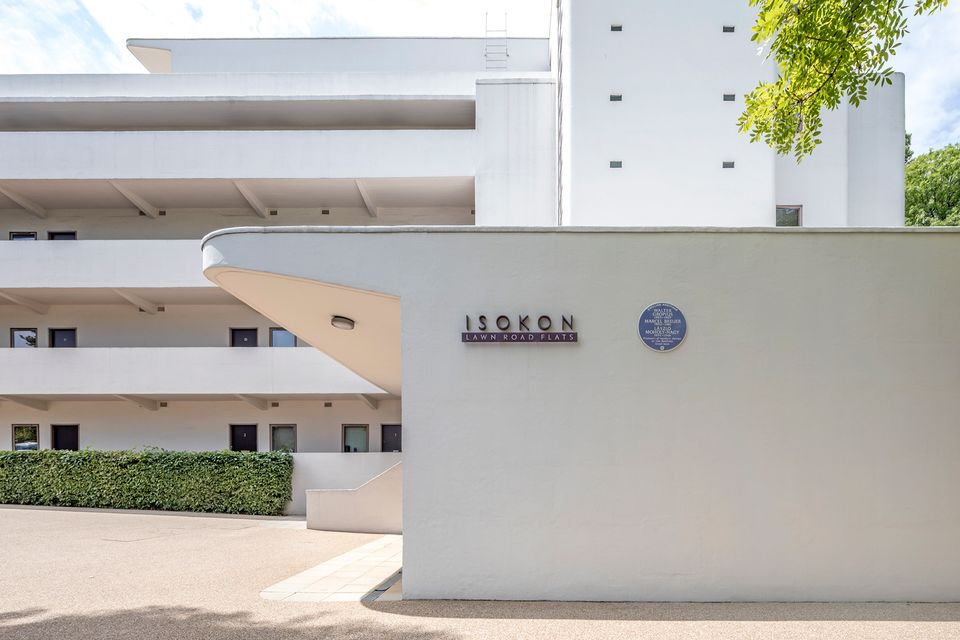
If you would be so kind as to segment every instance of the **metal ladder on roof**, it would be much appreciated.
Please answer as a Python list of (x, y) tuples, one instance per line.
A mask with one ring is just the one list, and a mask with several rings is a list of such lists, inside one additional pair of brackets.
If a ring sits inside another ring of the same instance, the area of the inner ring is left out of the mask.
[(504, 11), (502, 28), (491, 28), (489, 12), (485, 12), (485, 40), (484, 55), (485, 69), (489, 71), (503, 70), (507, 70), (509, 58), (507, 34), (507, 13)]

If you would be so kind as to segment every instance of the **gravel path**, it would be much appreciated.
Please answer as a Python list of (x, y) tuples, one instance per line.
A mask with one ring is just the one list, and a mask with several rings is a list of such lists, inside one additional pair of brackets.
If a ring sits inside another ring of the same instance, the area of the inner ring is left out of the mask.
[(0, 637), (4, 640), (37, 639), (196, 639), (200, 640), (362, 638), (449, 640), (464, 638), (527, 638), (592, 640), (598, 638), (718, 639), (722, 638), (921, 639), (960, 638), (960, 604), (614, 604), (459, 602), (295, 603), (263, 600), (258, 595), (265, 587), (372, 540), (379, 536), (308, 531), (297, 521), (283, 520), (0, 507)]

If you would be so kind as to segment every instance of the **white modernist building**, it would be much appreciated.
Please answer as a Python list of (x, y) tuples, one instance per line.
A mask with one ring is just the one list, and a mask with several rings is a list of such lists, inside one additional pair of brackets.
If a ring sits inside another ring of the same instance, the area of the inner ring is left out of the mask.
[[(452, 39), (130, 40), (148, 75), (0, 76), (0, 345), (0, 428), (10, 430), (0, 447), (295, 450), (294, 513), (328, 497), (309, 489), (352, 489), (379, 477), (345, 528), (396, 530), (401, 526), (394, 488), (403, 482), (404, 590), (407, 597), (566, 599), (956, 599), (960, 513), (947, 487), (957, 483), (958, 436), (942, 399), (956, 379), (957, 344), (948, 325), (959, 312), (929, 277), (956, 272), (957, 235), (896, 230), (903, 225), (903, 78), (872, 94), (865, 106), (827, 114), (824, 145), (800, 165), (748, 140), (735, 129), (744, 93), (776, 71), (749, 40), (753, 13), (744, 0), (703, 1), (696, 6), (616, 0), (561, 0), (552, 13), (549, 37)], [(638, 316), (657, 301), (684, 310), (690, 333), (677, 352), (653, 353), (638, 338)], [(913, 332), (919, 321), (938, 338), (925, 342)]]

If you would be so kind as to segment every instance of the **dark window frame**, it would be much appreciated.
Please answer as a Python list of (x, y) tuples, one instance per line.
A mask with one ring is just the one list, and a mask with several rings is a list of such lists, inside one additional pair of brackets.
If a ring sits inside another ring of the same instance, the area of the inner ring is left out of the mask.
[[(40, 451), (40, 425), (31, 423), (15, 423), (11, 425), (11, 451), (19, 451), (16, 447), (16, 438), (15, 434), (17, 428), (28, 427), (33, 429), (36, 436), (37, 448), (33, 450)], [(27, 451), (32, 451), (28, 449)]]
[[(32, 235), (32, 240), (38, 240), (39, 236), (37, 231), (10, 231), (8, 235), (8, 240), (14, 241), (18, 239), (15, 239), (14, 236), (27, 236)], [(23, 240), (21, 238), (18, 240)]]
[(9, 331), (9, 348), (16, 348), (14, 344), (14, 333), (20, 331), (30, 331), (34, 332), (36, 339), (37, 343), (34, 348), (39, 347), (39, 332), (38, 328), (20, 327), (12, 327)]
[(270, 433), (270, 451), (287, 451), (284, 449), (276, 449), (274, 434), (276, 428), (293, 428), (294, 445), (293, 450), (289, 453), (296, 453), (298, 449), (298, 441), (297, 424), (289, 423), (278, 423), (269, 425)]

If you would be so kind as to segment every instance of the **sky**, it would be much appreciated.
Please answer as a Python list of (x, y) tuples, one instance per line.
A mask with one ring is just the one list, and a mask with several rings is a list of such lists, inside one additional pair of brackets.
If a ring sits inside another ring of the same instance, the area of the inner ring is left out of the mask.
[[(141, 73), (145, 70), (125, 48), (126, 38), (369, 36), (484, 36), (486, 14), (499, 27), (507, 10), (507, 25), (510, 36), (546, 36), (549, 25), (549, 0), (0, 0), (0, 73)], [(907, 130), (913, 133), (913, 148), (919, 152), (960, 141), (960, 0), (937, 15), (911, 20), (910, 32), (894, 61), (895, 70), (907, 73)]]

